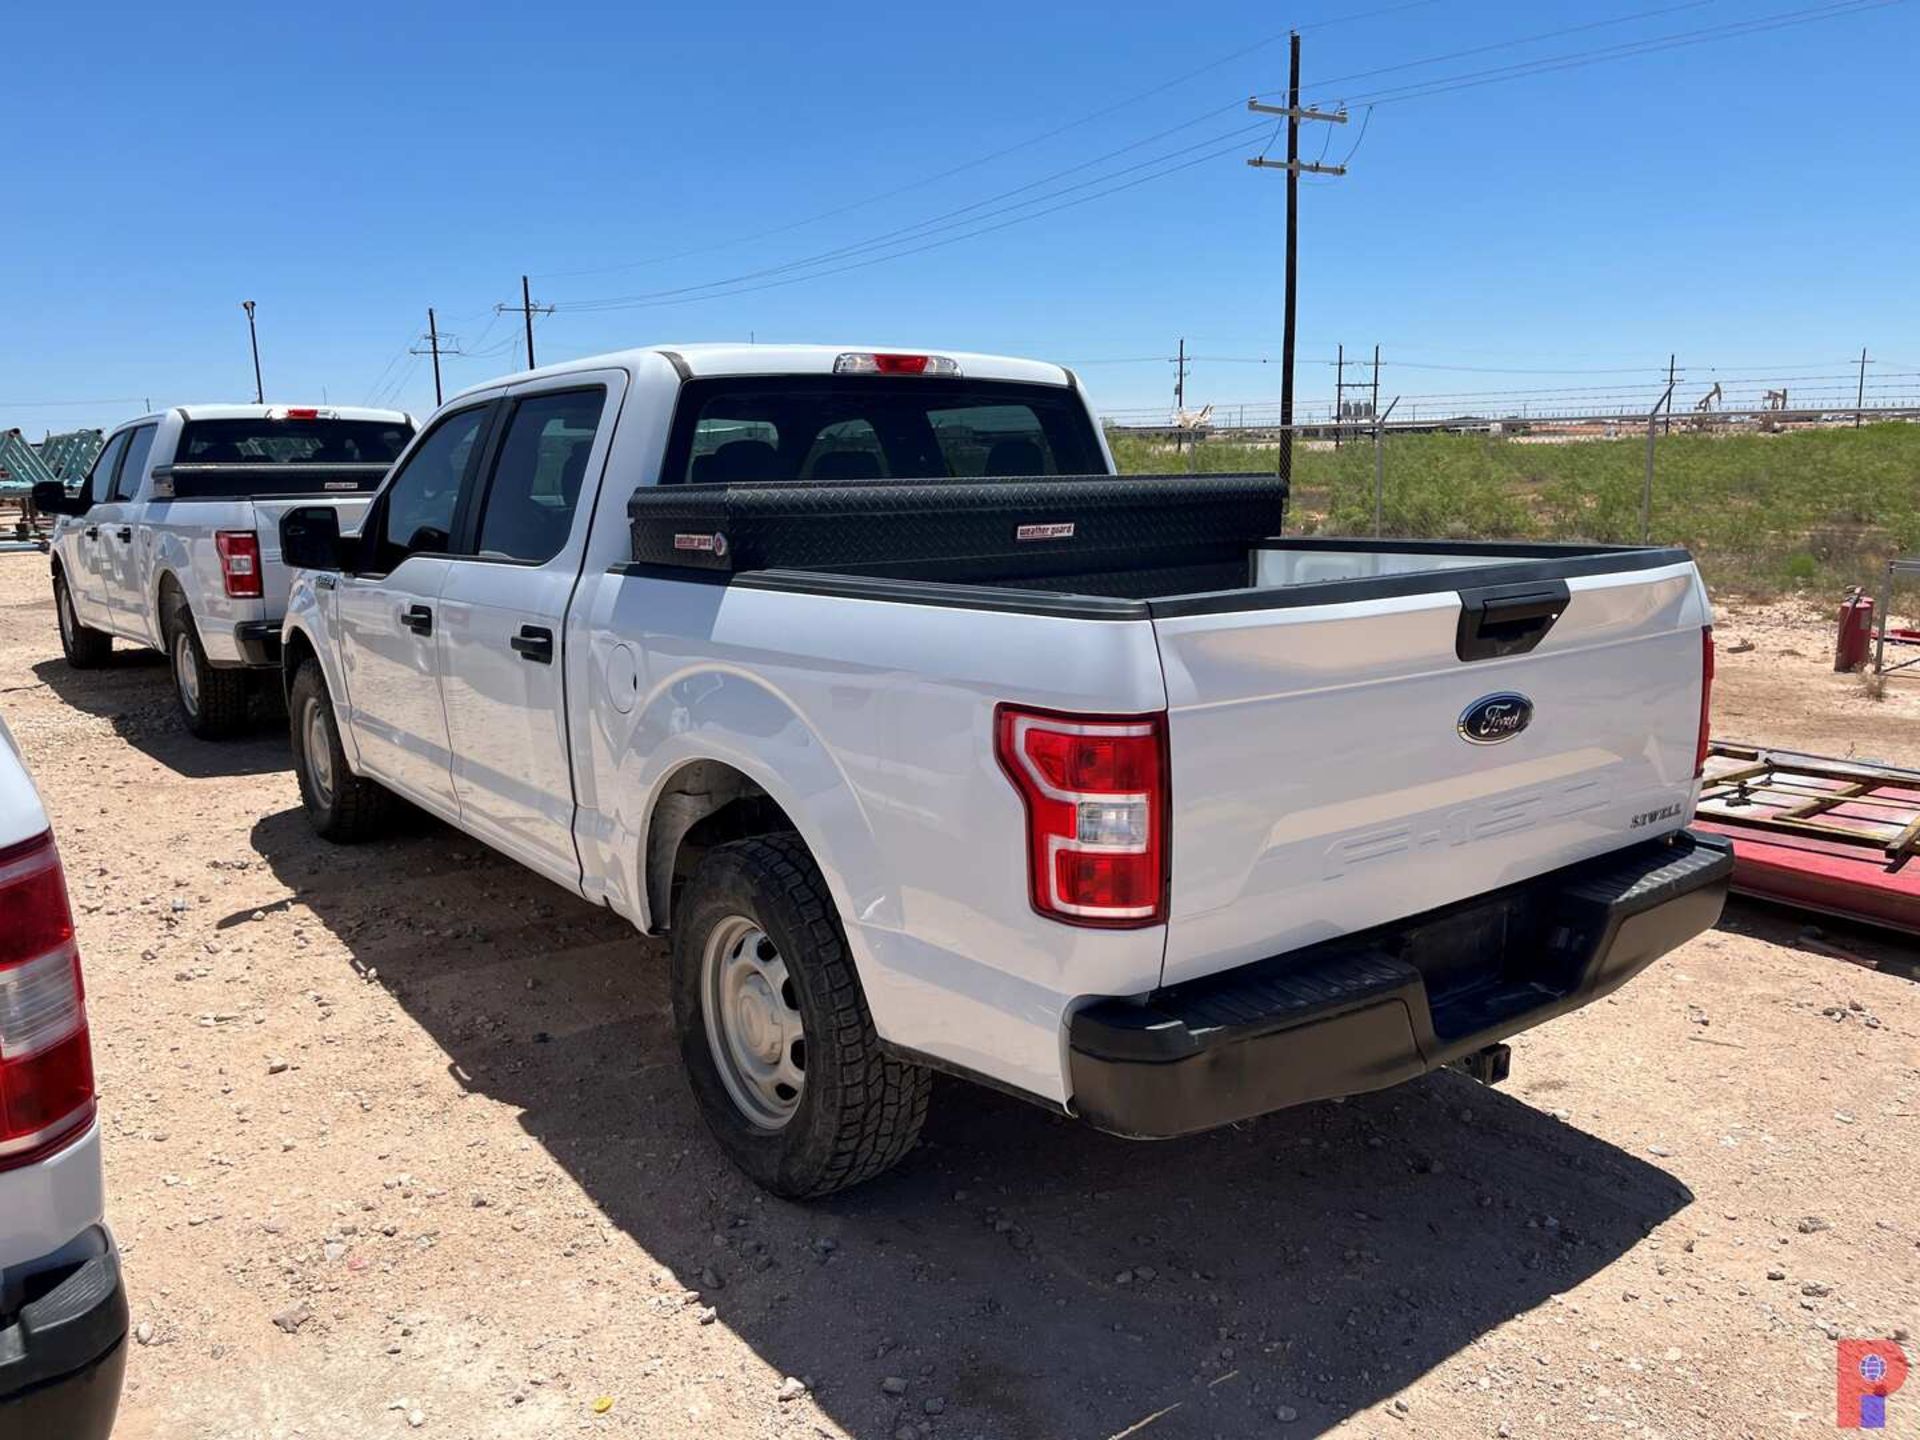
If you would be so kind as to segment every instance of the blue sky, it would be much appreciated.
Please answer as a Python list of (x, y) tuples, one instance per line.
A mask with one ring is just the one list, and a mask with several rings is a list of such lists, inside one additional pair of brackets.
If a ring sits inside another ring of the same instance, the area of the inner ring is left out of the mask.
[[(1283, 175), (1247, 169), (1246, 95), (1284, 85), (1287, 27), (1302, 26), (1309, 100), (1350, 103), (1352, 124), (1307, 128), (1305, 156), (1353, 157), (1349, 176), (1302, 185), (1301, 397), (1325, 403), (1335, 345), (1385, 349), (1384, 393), (1561, 392), (1646, 383), (1675, 349), (1687, 374), (1683, 402), (1714, 379), (1839, 375), (1864, 343), (1877, 357), (1871, 384), (1920, 386), (1916, 260), (1920, 110), (1911, 101), (1920, 8), (1898, 3), (1576, 68), (1378, 102), (1360, 135), (1369, 93), (1816, 8), (1823, 0), (1615, 0), (1589, 6), (1365, 0), (1156, 4), (500, 5), (452, 5), (42, 7), (12, 14), (0, 119), (7, 201), (0, 236), (0, 424), (40, 431), (116, 421), (141, 405), (251, 396), (243, 299), (257, 300), (269, 399), (362, 402), (377, 393), (424, 412), (433, 403), (428, 363), (405, 355), (431, 304), (473, 356), (446, 362), (450, 390), (521, 366), (510, 318), (491, 314), (531, 271), (536, 301), (560, 306), (535, 332), (542, 361), (667, 339), (866, 340), (1024, 353), (1076, 363), (1104, 407), (1159, 406), (1169, 401), (1176, 339), (1199, 356), (1190, 401), (1260, 402), (1276, 392), (1279, 331)], [(1485, 46), (1503, 47), (1368, 77), (1358, 74)], [(1525, 46), (1503, 42), (1578, 25), (1594, 27)], [(626, 309), (574, 308), (631, 295), (657, 297)], [(846, 269), (933, 240), (954, 242)], [(866, 244), (813, 266), (774, 268)]]

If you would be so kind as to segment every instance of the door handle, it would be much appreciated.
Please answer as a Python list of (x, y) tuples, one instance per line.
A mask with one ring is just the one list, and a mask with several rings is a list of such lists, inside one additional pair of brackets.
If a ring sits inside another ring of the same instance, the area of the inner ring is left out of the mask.
[(552, 664), (554, 648), (553, 633), (549, 628), (523, 624), (519, 633), (510, 638), (510, 647), (525, 659), (534, 663)]
[(402, 613), (401, 620), (403, 625), (418, 635), (425, 636), (432, 634), (433, 618), (431, 609), (424, 605), (415, 604)]
[(133, 536), (133, 532), (131, 526), (122, 526), (117, 530), (118, 538), (123, 542), (130, 542)]
[(99, 531), (98, 526), (89, 526), (84, 530), (85, 538), (92, 540), (97, 539), (99, 535)]

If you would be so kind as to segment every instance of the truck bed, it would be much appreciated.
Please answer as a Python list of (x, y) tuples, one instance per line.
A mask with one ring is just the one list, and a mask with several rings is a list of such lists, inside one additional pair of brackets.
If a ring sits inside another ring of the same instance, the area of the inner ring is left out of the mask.
[[(846, 600), (1031, 617), (990, 643), (1029, 645), (1079, 672), (1112, 640), (1151, 665), (1171, 735), (1172, 895), (1162, 977), (1168, 985), (1432, 909), (1680, 829), (1693, 808), (1704, 683), (1707, 599), (1683, 548), (1276, 537), (1283, 483), (1267, 475), (1156, 476), (642, 488), (630, 502), (635, 574), (806, 596), (816, 631), (907, 629), (926, 639), (905, 671), (926, 682), (943, 663), (985, 663), (931, 641), (945, 625), (858, 619)], [(1102, 636), (1060, 622), (1098, 621)], [(883, 665), (879, 648), (848, 657)]]

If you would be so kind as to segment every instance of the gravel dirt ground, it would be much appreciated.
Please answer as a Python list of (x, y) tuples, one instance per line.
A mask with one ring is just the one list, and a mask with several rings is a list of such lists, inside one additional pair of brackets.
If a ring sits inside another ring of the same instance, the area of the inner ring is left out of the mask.
[[(52, 810), (77, 907), (101, 1083), (110, 1199), (137, 1325), (119, 1436), (152, 1437), (833, 1437), (1025, 1440), (1253, 1436), (1769, 1436), (1831, 1433), (1835, 1336), (1903, 1336), (1920, 1322), (1920, 993), (1904, 946), (1746, 906), (1606, 1002), (1519, 1038), (1509, 1085), (1489, 1091), (1452, 1074), (1175, 1143), (1129, 1145), (988, 1092), (943, 1083), (922, 1146), (895, 1174), (822, 1204), (767, 1200), (724, 1164), (693, 1109), (673, 1057), (661, 946), (453, 832), (427, 822), (360, 850), (329, 849), (307, 833), (274, 716), (237, 744), (196, 743), (178, 726), (159, 659), (127, 650), (92, 674), (63, 665), (42, 558), (0, 556), (0, 698)], [(1720, 731), (1739, 738), (1920, 763), (1919, 677), (1893, 683), (1883, 702), (1828, 669), (1831, 616), (1778, 605), (1722, 610)], [(1864, 969), (1816, 948), (1826, 942), (1888, 968)]]

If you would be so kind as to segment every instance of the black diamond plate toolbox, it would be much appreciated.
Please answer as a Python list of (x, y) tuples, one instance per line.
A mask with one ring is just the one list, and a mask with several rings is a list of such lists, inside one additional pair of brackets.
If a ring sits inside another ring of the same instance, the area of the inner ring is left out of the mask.
[(1236, 474), (962, 478), (926, 481), (789, 482), (641, 487), (628, 501), (634, 563), (737, 573), (776, 568), (910, 576), (937, 565), (943, 578), (1001, 579), (1228, 558), (1280, 530), (1287, 485), (1274, 474)]

